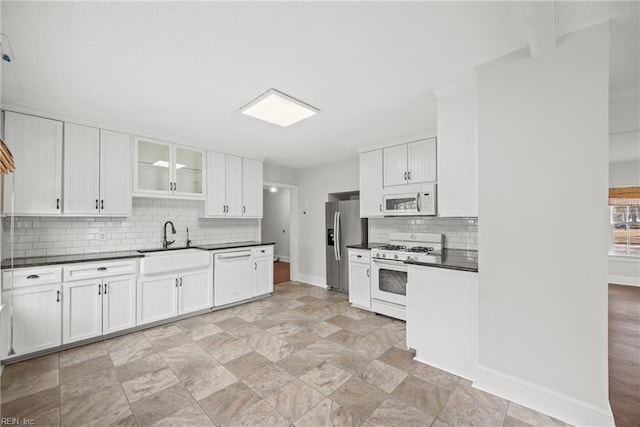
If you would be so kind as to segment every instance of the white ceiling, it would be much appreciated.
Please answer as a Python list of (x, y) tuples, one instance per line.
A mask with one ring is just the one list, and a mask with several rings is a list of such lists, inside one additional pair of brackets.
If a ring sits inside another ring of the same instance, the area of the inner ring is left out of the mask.
[[(355, 156), (355, 148), (428, 132), (434, 129), (436, 116), (433, 83), (527, 46), (519, 2), (395, 2), (286, 2), (282, 3), (208, 2), (2, 2), (2, 7), (2, 32), (9, 36), (13, 50), (13, 63), (2, 63), (2, 104), (29, 108), (179, 143), (264, 157), (270, 162), (293, 167), (304, 167)], [(556, 31), (560, 35), (612, 18), (611, 96), (638, 91), (638, 2), (570, 2), (556, 4)], [(275, 88), (322, 110), (320, 114), (284, 129), (240, 114), (237, 109), (270, 88)]]

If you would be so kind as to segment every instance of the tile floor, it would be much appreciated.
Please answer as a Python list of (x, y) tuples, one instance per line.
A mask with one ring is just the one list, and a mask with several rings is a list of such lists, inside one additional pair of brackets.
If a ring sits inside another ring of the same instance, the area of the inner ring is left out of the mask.
[(25, 417), (43, 425), (81, 426), (135, 425), (324, 426), (332, 425), (373, 426), (495, 426), (564, 425), (557, 420), (473, 388), (469, 382), (435, 368), (414, 361), (405, 346), (405, 323), (349, 307), (346, 295), (294, 282), (287, 282), (276, 286), (274, 295), (270, 298), (7, 366), (1, 384), (2, 417)]

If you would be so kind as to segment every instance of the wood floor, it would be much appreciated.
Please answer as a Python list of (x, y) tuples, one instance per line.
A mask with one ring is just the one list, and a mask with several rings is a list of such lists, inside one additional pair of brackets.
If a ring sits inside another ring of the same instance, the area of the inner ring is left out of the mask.
[(274, 263), (274, 284), (282, 283), (290, 281), (290, 264), (282, 261), (278, 261)]
[(615, 285), (611, 284), (609, 288), (609, 383), (610, 401), (617, 427), (640, 426), (640, 287)]

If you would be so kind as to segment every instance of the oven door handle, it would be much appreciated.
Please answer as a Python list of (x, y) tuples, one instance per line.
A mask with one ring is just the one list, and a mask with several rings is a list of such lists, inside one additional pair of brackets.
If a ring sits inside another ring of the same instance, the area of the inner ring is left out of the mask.
[(400, 270), (398, 271), (405, 271), (407, 270), (407, 266), (401, 261), (388, 261), (377, 259), (373, 259), (373, 262), (377, 264), (393, 266), (399, 268)]

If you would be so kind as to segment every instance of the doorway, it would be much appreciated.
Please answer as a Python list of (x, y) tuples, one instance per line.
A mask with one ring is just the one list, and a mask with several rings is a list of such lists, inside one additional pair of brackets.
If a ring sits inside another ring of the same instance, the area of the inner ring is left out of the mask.
[(292, 262), (292, 253), (295, 246), (293, 225), (294, 221), (292, 221), (295, 203), (293, 199), (297, 192), (291, 185), (272, 183), (265, 183), (263, 190), (263, 217), (261, 227), (261, 238), (263, 242), (274, 242), (274, 284), (291, 281), (293, 275)]

